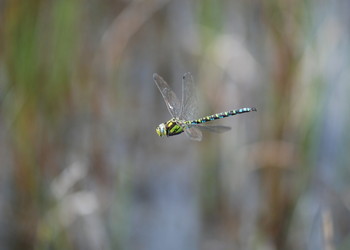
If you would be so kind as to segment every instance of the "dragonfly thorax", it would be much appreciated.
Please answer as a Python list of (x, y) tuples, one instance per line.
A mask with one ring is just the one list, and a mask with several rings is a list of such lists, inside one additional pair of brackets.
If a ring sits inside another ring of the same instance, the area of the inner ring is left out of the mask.
[(174, 118), (165, 123), (161, 123), (156, 129), (156, 133), (160, 136), (171, 136), (179, 134), (183, 132), (184, 132), (184, 122), (181, 120), (179, 120)]

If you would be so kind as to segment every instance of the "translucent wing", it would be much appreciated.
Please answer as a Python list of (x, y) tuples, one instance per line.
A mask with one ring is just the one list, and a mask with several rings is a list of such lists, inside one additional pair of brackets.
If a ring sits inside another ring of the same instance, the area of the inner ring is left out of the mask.
[(202, 134), (201, 130), (211, 132), (218, 133), (222, 133), (227, 131), (231, 129), (230, 127), (218, 125), (195, 125), (185, 129), (185, 132), (188, 137), (193, 140), (200, 141), (202, 140)]
[(196, 127), (190, 127), (185, 129), (185, 133), (189, 138), (193, 140), (200, 141), (202, 140), (202, 132)]
[(198, 117), (197, 102), (197, 97), (192, 76), (189, 72), (184, 74), (182, 82), (182, 104), (180, 116), (181, 119), (190, 120)]
[(179, 118), (181, 114), (181, 104), (175, 93), (171, 90), (169, 86), (158, 74), (154, 73), (153, 78), (162, 95), (168, 109), (173, 118)]
[(202, 125), (198, 124), (200, 125), (195, 125), (195, 127), (205, 131), (217, 133), (222, 133), (230, 130), (231, 128), (232, 127), (217, 125)]

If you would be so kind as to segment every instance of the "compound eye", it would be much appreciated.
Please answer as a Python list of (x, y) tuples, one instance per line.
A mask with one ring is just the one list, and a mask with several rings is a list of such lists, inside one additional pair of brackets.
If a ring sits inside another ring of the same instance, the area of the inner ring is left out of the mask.
[(163, 123), (159, 125), (156, 129), (156, 133), (160, 136), (165, 136), (166, 134), (165, 124)]

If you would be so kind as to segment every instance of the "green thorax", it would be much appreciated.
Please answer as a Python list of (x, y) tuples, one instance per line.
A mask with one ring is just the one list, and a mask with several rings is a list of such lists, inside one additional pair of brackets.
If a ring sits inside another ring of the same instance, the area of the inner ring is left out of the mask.
[(167, 136), (170, 136), (177, 135), (184, 132), (184, 125), (185, 125), (184, 121), (182, 121), (172, 118), (174, 119), (172, 119), (165, 123), (166, 131)]

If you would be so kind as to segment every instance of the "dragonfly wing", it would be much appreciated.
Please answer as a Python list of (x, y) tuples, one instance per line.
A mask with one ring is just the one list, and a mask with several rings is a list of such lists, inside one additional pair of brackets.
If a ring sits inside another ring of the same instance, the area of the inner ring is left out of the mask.
[(184, 74), (182, 81), (182, 106), (180, 116), (181, 119), (189, 120), (193, 119), (198, 116), (197, 101), (197, 97), (194, 85), (193, 77), (192, 76), (190, 72)]
[(193, 140), (200, 141), (202, 140), (202, 132), (196, 127), (185, 128), (185, 133), (189, 138)]
[(198, 124), (197, 126), (196, 124), (196, 128), (199, 128), (200, 130), (209, 131), (207, 132), (222, 133), (230, 130), (231, 128), (227, 126), (215, 125), (202, 125)]
[(153, 78), (156, 84), (162, 95), (168, 109), (173, 118), (179, 118), (180, 116), (181, 108), (181, 104), (175, 93), (171, 90), (169, 86), (158, 74), (154, 73)]

